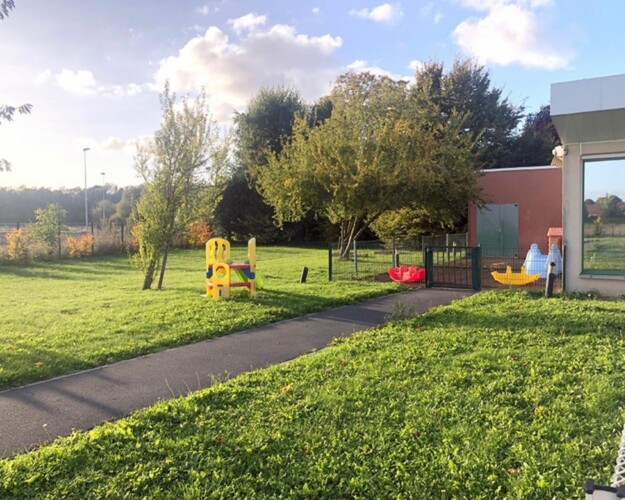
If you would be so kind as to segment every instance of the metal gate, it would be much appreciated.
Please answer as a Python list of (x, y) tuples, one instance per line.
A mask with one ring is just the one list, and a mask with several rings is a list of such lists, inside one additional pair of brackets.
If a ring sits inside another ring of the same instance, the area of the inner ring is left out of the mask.
[(457, 288), (481, 290), (481, 247), (460, 247), (428, 246), (425, 250), (426, 287)]

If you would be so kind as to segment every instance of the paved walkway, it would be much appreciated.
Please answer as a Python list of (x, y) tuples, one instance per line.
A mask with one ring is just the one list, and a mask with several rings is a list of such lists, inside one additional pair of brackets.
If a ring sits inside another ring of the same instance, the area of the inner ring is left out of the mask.
[(72, 431), (89, 429), (105, 421), (125, 416), (136, 410), (153, 404), (160, 399), (168, 399), (210, 386), (215, 378), (231, 377), (247, 371), (286, 361), (325, 347), (335, 338), (344, 336), (382, 324), (396, 302), (400, 302), (418, 314), (431, 308), (469, 295), (473, 292), (436, 289), (419, 289), (379, 298), (356, 305), (342, 307), (173, 349), (38, 383), (0, 393), (0, 456), (6, 457), (50, 441), (59, 436), (69, 435)]

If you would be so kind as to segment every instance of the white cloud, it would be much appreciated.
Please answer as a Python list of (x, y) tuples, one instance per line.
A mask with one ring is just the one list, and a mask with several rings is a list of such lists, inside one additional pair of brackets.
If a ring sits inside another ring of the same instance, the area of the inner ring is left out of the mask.
[(127, 142), (117, 137), (111, 136), (104, 141), (100, 144), (100, 148), (104, 150), (123, 150)]
[(552, 5), (551, 0), (460, 0), (464, 6), (486, 12), (485, 17), (468, 19), (458, 24), (453, 33), (454, 39), (463, 51), (484, 64), (492, 63), (504, 66), (517, 63), (530, 67), (552, 69), (565, 68), (573, 56), (570, 51), (557, 47), (557, 37), (552, 36), (555, 29), (544, 22), (534, 9)]
[[(131, 83), (123, 85), (115, 84), (98, 84), (92, 72), (87, 70), (79, 70), (73, 71), (68, 69), (64, 69), (54, 76), (55, 82), (62, 89), (68, 92), (86, 96), (99, 94), (111, 97), (130, 97), (135, 96), (144, 91), (152, 89), (152, 84), (141, 84)], [(45, 83), (52, 77), (52, 72), (48, 69), (41, 73), (35, 78), (35, 82), (39, 84)]]
[(204, 6), (200, 6), (195, 9), (196, 12), (202, 15), (207, 15), (215, 11), (212, 10), (211, 7), (207, 5), (202, 5)]
[(313, 7), (311, 10), (312, 13), (315, 14), (319, 14), (321, 12), (319, 7)]
[(442, 19), (444, 18), (444, 14), (441, 12), (437, 12), (435, 15), (433, 20), (434, 24), (439, 24)]
[(353, 9), (349, 12), (352, 15), (377, 22), (384, 22), (389, 23), (400, 19), (403, 15), (403, 11), (400, 4), (395, 4), (385, 3), (370, 9), (366, 8), (359, 10)]
[(136, 153), (137, 147), (138, 145), (145, 146), (152, 142), (153, 137), (148, 135), (139, 135), (141, 136), (126, 140), (121, 139), (115, 136), (111, 136), (102, 142), (93, 144), (92, 148), (110, 151), (120, 151), (128, 154), (132, 154)]
[(377, 66), (372, 66), (368, 64), (366, 60), (355, 60), (347, 66), (347, 70), (353, 71), (357, 73), (367, 72), (379, 76), (385, 76), (397, 81), (401, 80), (408, 81), (412, 80), (413, 76), (396, 74), (384, 69)]
[(96, 81), (91, 71), (85, 70), (81, 70), (73, 71), (68, 69), (64, 69), (54, 77), (58, 86), (67, 92), (74, 93), (81, 95), (92, 95), (96, 93)]
[(38, 74), (35, 78), (34, 80), (35, 84), (40, 85), (45, 83), (50, 79), (52, 75), (52, 71), (50, 69), (46, 69)]
[(410, 69), (414, 72), (415, 72), (422, 67), (423, 67), (424, 63), (422, 61), (418, 60), (411, 60), (407, 66)]
[(293, 26), (277, 25), (243, 33), (234, 41), (217, 27), (210, 27), (204, 35), (193, 38), (180, 49), (177, 55), (162, 59), (155, 75), (156, 88), (162, 88), (164, 80), (169, 80), (173, 91), (193, 91), (205, 86), (212, 114), (221, 122), (231, 118), (233, 110), (244, 110), (250, 98), (263, 86), (279, 85), (292, 86), (298, 89), (305, 100), (314, 100), (327, 92), (335, 79), (345, 69), (335, 60), (334, 53), (342, 44), (342, 39), (331, 35), (315, 36), (297, 33)]
[(419, 10), (419, 15), (422, 17), (428, 17), (432, 10), (434, 6), (433, 2), (429, 2), (421, 7)]
[(253, 31), (258, 28), (266, 24), (267, 17), (263, 15), (257, 15), (253, 13), (250, 13), (235, 19), (230, 19), (227, 21), (229, 25), (231, 25), (236, 33), (240, 34), (245, 31)]

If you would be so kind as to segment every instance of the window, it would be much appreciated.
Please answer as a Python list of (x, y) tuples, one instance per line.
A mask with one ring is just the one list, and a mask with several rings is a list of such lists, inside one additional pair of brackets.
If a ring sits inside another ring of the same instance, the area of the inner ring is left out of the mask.
[(588, 274), (625, 275), (625, 158), (609, 158), (609, 159), (584, 160), (583, 179), (584, 184), (582, 205), (583, 219), (583, 245), (582, 272)]

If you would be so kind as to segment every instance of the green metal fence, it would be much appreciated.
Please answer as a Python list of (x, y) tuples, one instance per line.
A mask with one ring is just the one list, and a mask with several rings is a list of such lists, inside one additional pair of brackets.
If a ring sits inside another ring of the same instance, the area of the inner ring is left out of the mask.
[(435, 242), (442, 242), (441, 246), (466, 246), (467, 233), (453, 234), (429, 236), (411, 240), (398, 240), (384, 241), (378, 240), (354, 242), (345, 258), (341, 258), (338, 243), (331, 243), (328, 247), (328, 276), (330, 280), (351, 279), (371, 279), (388, 280), (388, 269), (402, 265), (424, 267), (424, 249)]

